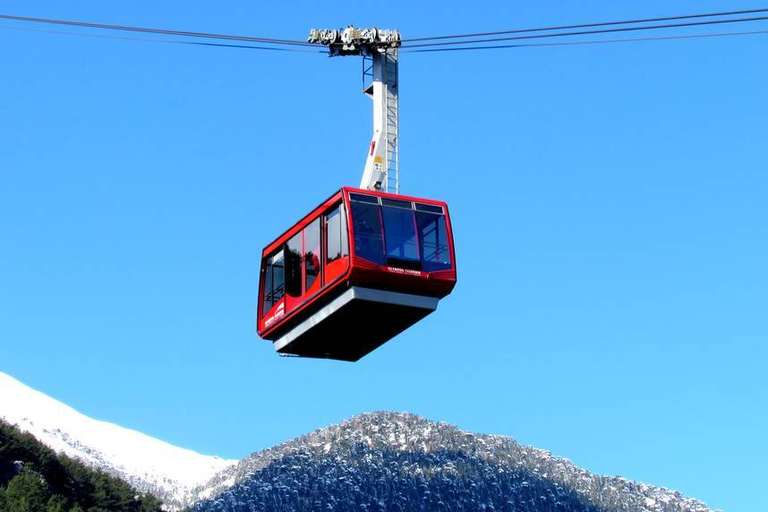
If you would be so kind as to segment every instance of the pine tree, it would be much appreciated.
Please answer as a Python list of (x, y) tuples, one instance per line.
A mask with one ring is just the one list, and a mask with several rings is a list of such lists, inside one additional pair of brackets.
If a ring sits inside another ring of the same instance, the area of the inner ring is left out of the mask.
[(5, 492), (5, 505), (4, 510), (8, 512), (46, 512), (46, 505), (49, 495), (47, 485), (41, 476), (37, 473), (27, 469), (22, 469), (22, 471), (9, 482)]
[[(31, 434), (22, 432), (0, 419), (0, 512), (161, 512), (161, 503), (152, 496), (139, 494), (128, 484), (101, 471), (88, 468), (79, 462), (64, 455), (59, 455), (35, 439)], [(21, 472), (17, 475), (19, 464), (21, 460)]]
[(54, 494), (48, 501), (46, 507), (46, 512), (67, 512), (70, 510), (68, 506), (68, 501), (65, 497), (58, 494)]

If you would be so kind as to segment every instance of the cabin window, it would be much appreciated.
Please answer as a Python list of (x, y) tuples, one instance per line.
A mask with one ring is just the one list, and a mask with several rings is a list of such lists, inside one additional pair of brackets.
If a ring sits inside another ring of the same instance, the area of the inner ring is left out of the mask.
[(386, 207), (391, 207), (400, 208), (408, 210), (412, 210), (412, 203), (408, 201), (390, 199), (388, 198), (382, 198), (382, 204)]
[(394, 264), (407, 264), (411, 262), (419, 263), (419, 250), (417, 241), (416, 228), (413, 211), (410, 204), (406, 202), (389, 200), (388, 203), (403, 203), (407, 209), (400, 205), (384, 206), (382, 209), (386, 242), (386, 253), (388, 260), (394, 260)]
[(451, 268), (451, 260), (448, 242), (446, 223), (445, 216), (421, 211), (416, 211), (416, 217), (422, 254), (421, 258), (424, 270), (428, 272), (447, 269)]
[(443, 214), (443, 208), (440, 206), (431, 205), (420, 203), (415, 203), (416, 210), (421, 211), (440, 214)]
[(413, 202), (385, 197), (379, 198), (362, 194), (350, 193), (355, 250), (356, 255), (380, 265), (390, 265), (432, 272), (452, 268), (451, 254), (445, 212), (442, 206)]
[(352, 199), (351, 205), (353, 224), (355, 251), (356, 255), (373, 262), (382, 265), (386, 264), (383, 241), (381, 220), (377, 198), (373, 197), (376, 203), (362, 202), (356, 199), (359, 197), (369, 199), (372, 197), (356, 194), (350, 194)]
[(350, 193), (350, 197), (351, 201), (361, 202), (374, 204), (379, 205), (379, 200), (377, 196), (365, 195), (367, 194)]
[(348, 245), (346, 225), (345, 219), (343, 213), (343, 207), (339, 206), (326, 215), (326, 231), (327, 235), (326, 254), (326, 261), (329, 263), (337, 260), (340, 258), (348, 255)]
[[(320, 218), (317, 218), (305, 228), (304, 233), (305, 291), (306, 294), (314, 293), (320, 287), (320, 282), (318, 279), (320, 272)], [(317, 286), (313, 288), (313, 286), (317, 281)]]
[(284, 273), (284, 252), (282, 249), (266, 259), (264, 266), (264, 276), (263, 287), (264, 291), (263, 298), (262, 314), (266, 314), (283, 296), (285, 288)]
[(300, 297), (302, 293), (302, 233), (300, 232), (290, 239), (285, 246), (285, 292), (288, 296), (296, 298)]

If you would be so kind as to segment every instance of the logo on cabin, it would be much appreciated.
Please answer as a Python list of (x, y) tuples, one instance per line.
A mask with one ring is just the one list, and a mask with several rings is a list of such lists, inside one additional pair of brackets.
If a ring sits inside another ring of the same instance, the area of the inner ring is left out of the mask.
[(424, 275), (421, 271), (388, 266), (387, 271), (392, 273), (421, 277)]
[(266, 319), (264, 323), (265, 327), (268, 327), (277, 320), (282, 317), (285, 313), (285, 303), (280, 303), (277, 308), (276, 313)]

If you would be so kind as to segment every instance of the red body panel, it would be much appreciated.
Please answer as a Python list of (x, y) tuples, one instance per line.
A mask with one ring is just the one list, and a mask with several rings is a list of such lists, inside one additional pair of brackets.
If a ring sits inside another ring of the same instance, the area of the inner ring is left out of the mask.
[[(260, 337), (272, 340), (277, 339), (351, 286), (357, 286), (439, 298), (446, 297), (456, 284), (456, 257), (449, 213), (445, 202), (345, 187), (325, 201), (264, 249), (262, 255), (262, 268), (266, 259), (279, 250), (293, 237), (320, 216), (335, 209), (340, 202), (344, 204), (349, 255), (330, 262), (325, 261), (325, 242), (321, 243), (319, 258), (322, 262), (323, 285), (319, 277), (309, 290), (305, 290), (300, 298), (290, 297), (286, 294), (267, 311), (262, 311), (264, 302), (265, 273), (262, 269), (260, 280), (257, 331)], [(411, 202), (441, 207), (444, 213), (447, 231), (447, 241), (450, 258), (450, 268), (430, 272), (374, 263), (355, 254), (354, 224), (350, 204), (350, 193)], [(322, 228), (321, 240), (326, 239), (326, 227)]]

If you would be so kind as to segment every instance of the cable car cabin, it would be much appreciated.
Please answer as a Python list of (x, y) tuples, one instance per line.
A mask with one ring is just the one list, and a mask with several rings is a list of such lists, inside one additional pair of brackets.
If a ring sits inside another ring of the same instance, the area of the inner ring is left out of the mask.
[(351, 188), (343, 188), (264, 249), (262, 256), (257, 326), (258, 335), (273, 342), (278, 353), (289, 355), (356, 361), (435, 310), (439, 300), (451, 292), (456, 282), (455, 253), (447, 205), (442, 202)]

